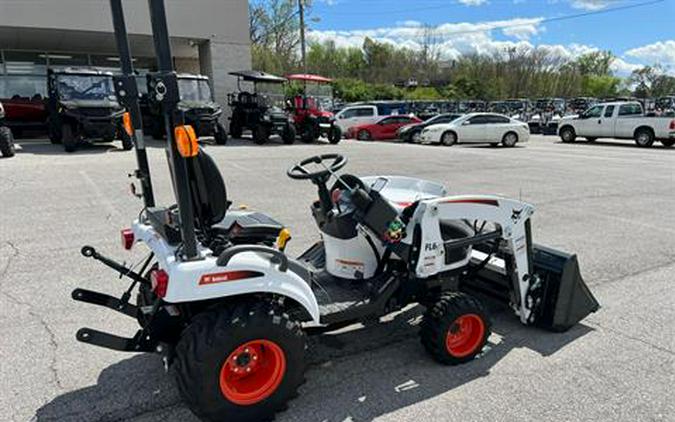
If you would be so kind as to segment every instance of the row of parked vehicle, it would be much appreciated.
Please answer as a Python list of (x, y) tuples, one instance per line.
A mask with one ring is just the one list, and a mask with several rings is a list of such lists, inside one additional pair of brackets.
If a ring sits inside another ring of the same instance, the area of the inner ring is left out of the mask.
[[(115, 77), (112, 73), (88, 68), (63, 68), (47, 70), (47, 98), (37, 95), (31, 99), (19, 97), (8, 99), (8, 124), (17, 132), (33, 129), (45, 129), (52, 144), (62, 144), (66, 151), (72, 152), (84, 141), (102, 142), (121, 141), (123, 149), (131, 149), (133, 145), (131, 137), (124, 129), (123, 118), (125, 112), (115, 96)], [(243, 71), (231, 73), (239, 80), (239, 91), (228, 95), (228, 105), (233, 110), (228, 130), (232, 136), (240, 137), (244, 130), (251, 130), (253, 141), (262, 145), (273, 135), (279, 134), (285, 143), (293, 143), (297, 136), (304, 142), (313, 142), (323, 135), (332, 143), (340, 142), (342, 135), (327, 104), (332, 104), (331, 80), (317, 75), (295, 74), (284, 78), (262, 72)], [(214, 99), (208, 76), (179, 73), (177, 77), (180, 95), (179, 109), (183, 114), (185, 122), (193, 127), (200, 138), (211, 137), (217, 144), (226, 144), (229, 132), (221, 121), (223, 109)], [(165, 127), (159, 104), (149, 92), (155, 92), (152, 79), (138, 75), (137, 83), (144, 133), (156, 139), (165, 137)], [(300, 82), (303, 91), (291, 98), (286, 98), (284, 94), (285, 85), (292, 81)], [(243, 87), (242, 82), (250, 83), (250, 87)]]

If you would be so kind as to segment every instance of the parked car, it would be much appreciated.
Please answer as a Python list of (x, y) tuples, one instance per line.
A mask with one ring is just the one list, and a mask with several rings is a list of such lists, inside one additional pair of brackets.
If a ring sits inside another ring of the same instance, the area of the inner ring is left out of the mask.
[(45, 100), (42, 94), (36, 93), (29, 97), (17, 94), (9, 98), (4, 98), (0, 99), (3, 104), (5, 111), (5, 125), (11, 129), (16, 138), (20, 138), (25, 131), (38, 131), (42, 132), (46, 131), (47, 113), (45, 105)]
[(409, 124), (399, 128), (397, 132), (397, 137), (403, 141), (410, 143), (410, 142), (419, 143), (422, 130), (430, 125), (442, 123), (448, 123), (462, 116), (462, 114), (456, 113), (447, 113), (443, 114), (439, 114), (420, 123)]
[(649, 147), (657, 140), (667, 147), (675, 146), (675, 119), (671, 117), (646, 117), (640, 102), (612, 102), (599, 104), (590, 108), (578, 116), (566, 116), (561, 120), (558, 134), (563, 142), (568, 143), (574, 142), (578, 137), (583, 137), (592, 142), (599, 138), (633, 139), (639, 147)]
[(404, 102), (394, 101), (378, 101), (374, 102), (353, 104), (345, 107), (335, 115), (336, 123), (340, 128), (345, 135), (351, 127), (375, 123), (383, 117), (393, 115), (404, 115), (410, 113), (410, 105)]
[(471, 113), (447, 123), (431, 125), (423, 130), (421, 136), (421, 141), (426, 144), (437, 143), (447, 146), (451, 146), (458, 143), (487, 143), (495, 147), (500, 143), (507, 147), (513, 147), (518, 143), (527, 142), (530, 135), (528, 125), (525, 123), (501, 114), (489, 113)]
[(351, 127), (347, 134), (347, 138), (354, 138), (365, 141), (371, 140), (396, 139), (398, 129), (406, 125), (421, 123), (423, 121), (415, 116), (397, 115), (382, 118), (374, 123)]
[(5, 125), (5, 111), (2, 103), (0, 103), (0, 155), (4, 157), (10, 157), (14, 156), (15, 152), (14, 144), (14, 140), (11, 129)]
[(112, 73), (89, 69), (66, 68), (59, 70), (49, 69), (47, 74), (49, 99), (47, 103), (48, 115), (48, 132), (51, 142), (56, 144), (62, 143), (66, 152), (73, 152), (82, 140), (109, 142), (120, 139), (125, 150), (130, 150), (134, 146), (130, 136), (123, 128), (123, 118), (124, 110), (117, 101), (113, 87), (113, 80)]

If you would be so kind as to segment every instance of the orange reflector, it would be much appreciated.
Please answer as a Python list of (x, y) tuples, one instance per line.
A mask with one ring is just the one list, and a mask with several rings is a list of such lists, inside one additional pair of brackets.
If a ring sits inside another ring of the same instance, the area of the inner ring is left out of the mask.
[(198, 146), (197, 137), (193, 128), (191, 125), (183, 125), (175, 127), (174, 132), (177, 148), (181, 156), (187, 158), (196, 156), (198, 153)]
[(125, 112), (123, 115), (123, 125), (126, 132), (130, 138), (133, 134), (134, 130), (130, 114), (129, 112)]

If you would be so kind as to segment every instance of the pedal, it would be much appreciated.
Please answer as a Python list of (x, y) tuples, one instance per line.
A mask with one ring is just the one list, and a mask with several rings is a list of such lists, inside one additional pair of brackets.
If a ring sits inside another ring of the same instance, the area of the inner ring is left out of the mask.
[(140, 330), (133, 338), (127, 338), (118, 336), (92, 329), (86, 328), (81, 328), (76, 334), (76, 339), (81, 342), (119, 351), (138, 352), (150, 352), (155, 350), (147, 344), (141, 344), (138, 338), (140, 334)]
[(73, 299), (79, 301), (96, 305), (103, 306), (124, 314), (133, 318), (136, 318), (138, 314), (138, 308), (131, 304), (122, 302), (117, 298), (101, 293), (78, 288), (74, 290), (71, 295)]

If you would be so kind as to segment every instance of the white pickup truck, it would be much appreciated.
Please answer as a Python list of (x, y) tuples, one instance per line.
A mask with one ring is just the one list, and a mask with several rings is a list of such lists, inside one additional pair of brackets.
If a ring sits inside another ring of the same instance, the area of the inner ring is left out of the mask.
[(649, 117), (644, 115), (642, 105), (638, 102), (610, 102), (594, 105), (577, 116), (566, 116), (562, 118), (559, 124), (558, 134), (564, 143), (574, 142), (579, 137), (583, 137), (592, 142), (599, 138), (633, 139), (639, 147), (649, 147), (657, 140), (666, 147), (675, 146), (675, 116), (667, 117)]

